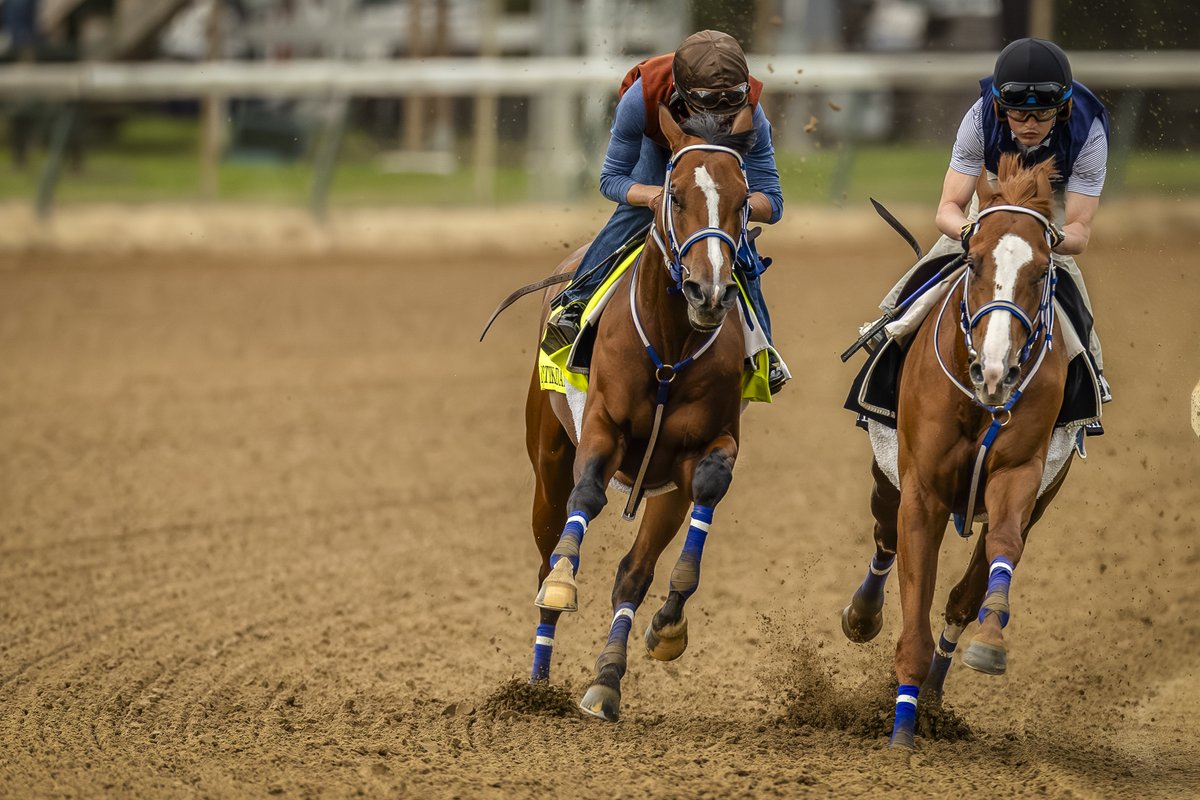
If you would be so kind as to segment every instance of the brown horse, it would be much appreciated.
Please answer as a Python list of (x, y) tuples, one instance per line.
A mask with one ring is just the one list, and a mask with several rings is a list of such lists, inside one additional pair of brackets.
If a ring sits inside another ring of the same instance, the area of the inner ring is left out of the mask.
[[(967, 268), (914, 336), (900, 379), (897, 418), (899, 490), (886, 476), (877, 461), (872, 464), (874, 485), (871, 502), (877, 550), (867, 577), (843, 613), (843, 630), (854, 642), (874, 638), (881, 626), (884, 580), (898, 554), (903, 625), (894, 662), (899, 685), (891, 747), (912, 749), (918, 692), (938, 701), (960, 633), (976, 617), (982, 625), (962, 658), (966, 665), (988, 674), (1003, 674), (1007, 658), (1002, 632), (1009, 618), (1009, 586), (1029, 532), (1059, 490), (1069, 468), (1070, 454), (1055, 475), (1047, 473), (1047, 456), (1064, 391), (1068, 365), (1053, 304), (1055, 278), (1049, 243), (1052, 161), (1026, 169), (1014, 155), (1000, 161), (998, 189), (993, 190), (984, 171), (976, 185), (981, 211), (969, 241)], [(945, 611), (945, 627), (935, 651), (929, 617), (940, 546), (949, 516), (955, 514), (967, 536), (976, 510), (986, 510), (987, 518), (963, 579), (952, 589)]]
[[(727, 129), (715, 118), (693, 118), (683, 131), (663, 106), (659, 109), (660, 124), (673, 152), (651, 235), (658, 247), (647, 244), (638, 262), (621, 279), (600, 321), (590, 367), (588, 392), (578, 420), (563, 395), (541, 390), (536, 366), (526, 406), (527, 446), (536, 480), (531, 527), (541, 558), (537, 604), (541, 609), (530, 682), (548, 681), (555, 625), (562, 611), (577, 610), (575, 578), (585, 529), (606, 504), (605, 491), (612, 479), (652, 493), (634, 543), (619, 565), (612, 594), (614, 615), (609, 638), (597, 661), (595, 680), (579, 704), (587, 713), (613, 722), (619, 717), (620, 682), (626, 671), (626, 645), (634, 614), (650, 586), (658, 557), (680, 528), (694, 500), (687, 542), (671, 577), (669, 596), (647, 627), (644, 641), (651, 655), (663, 661), (679, 657), (688, 643), (684, 604), (697, 587), (703, 545), (715, 507), (729, 487), (738, 450), (744, 346), (739, 314), (728, 315), (739, 299), (732, 272), (736, 252), (746, 234), (748, 188), (741, 160), (753, 137), (749, 110), (738, 114)], [(560, 266), (559, 273), (574, 267), (580, 252)], [(674, 484), (677, 490), (653, 494)]]

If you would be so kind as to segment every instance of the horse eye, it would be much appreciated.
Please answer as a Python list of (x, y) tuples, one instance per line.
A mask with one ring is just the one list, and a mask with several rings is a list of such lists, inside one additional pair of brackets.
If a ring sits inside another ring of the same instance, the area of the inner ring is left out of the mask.
[(679, 196), (678, 195), (672, 194), (671, 200), (673, 208), (676, 210), (682, 210), (683, 204)]

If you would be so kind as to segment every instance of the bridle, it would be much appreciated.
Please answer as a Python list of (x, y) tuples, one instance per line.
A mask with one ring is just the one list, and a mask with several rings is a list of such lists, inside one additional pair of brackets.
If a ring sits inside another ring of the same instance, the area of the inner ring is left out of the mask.
[[(985, 459), (1001, 428), (1007, 426), (1012, 418), (1012, 409), (1039, 370), (1047, 353), (1053, 349), (1054, 295), (1057, 278), (1052, 255), (1045, 274), (1038, 309), (1032, 318), (1020, 305), (1010, 301), (992, 300), (972, 314), (968, 303), (971, 269), (967, 268), (964, 273), (946, 293), (936, 323), (933, 340), (934, 351), (940, 366), (949, 380), (973, 402), (991, 415), (992, 421), (984, 435), (974, 465), (964, 518), (960, 521), (955, 514), (956, 529), (961, 536), (970, 537), (976, 501)], [(1001, 405), (989, 405), (982, 402), (947, 366), (938, 347), (938, 333), (950, 299), (960, 283), (962, 287), (959, 324), (970, 360), (975, 360), (979, 356), (973, 345), (973, 329), (989, 314), (1004, 310), (1018, 320), (1028, 333), (1018, 359), (1018, 365), (1023, 369), (1032, 356), (1032, 351), (1040, 337), (1042, 343), (1032, 367), (1005, 403)], [(1031, 216), (1040, 221), (1048, 246), (1052, 243), (1049, 220), (1037, 211), (1017, 205), (996, 205), (981, 211), (970, 231), (972, 237), (977, 233), (983, 218), (990, 214), (1003, 211)]]
[[(742, 155), (734, 149), (718, 145), (702, 143), (686, 146), (673, 154), (667, 164), (662, 197), (662, 227), (666, 233), (665, 242), (657, 224), (651, 227), (651, 236), (662, 253), (676, 292), (682, 291), (682, 284), (690, 273), (682, 263), (682, 259), (691, 248), (705, 239), (716, 238), (730, 247), (732, 259), (736, 260), (737, 254), (745, 243), (750, 211), (746, 168)], [(747, 199), (743, 204), (740, 214), (740, 231), (736, 240), (721, 228), (710, 226), (703, 227), (692, 233), (680, 245), (675, 230), (671, 181), (673, 172), (682, 155), (694, 151), (722, 152), (733, 156), (737, 161), (747, 188)]]
[[(1057, 275), (1051, 258), (1042, 281), (1042, 291), (1037, 311), (1032, 317), (1018, 304), (1005, 300), (991, 300), (973, 313), (969, 306), (970, 277), (972, 270), (968, 268), (947, 294), (937, 321), (939, 328), (949, 300), (958, 284), (963, 285), (959, 321), (969, 358), (974, 361), (978, 356), (973, 339), (973, 331), (987, 315), (1000, 311), (1009, 312), (1028, 333), (1018, 358), (1018, 366), (1023, 367), (1028, 363), (1035, 345), (1041, 338), (1043, 345), (1034, 364), (1020, 385), (1005, 404), (998, 406), (985, 404), (948, 369), (935, 340), (935, 353), (943, 371), (955, 386), (977, 404), (994, 415), (1010, 411), (1040, 367), (1047, 351), (1053, 349), (1054, 291), (1057, 281)], [(970, 232), (972, 237), (976, 234), (984, 217), (990, 214), (1002, 211), (1032, 216), (1041, 223), (1047, 244), (1051, 243), (1050, 222), (1044, 215), (1032, 209), (1014, 205), (996, 205), (980, 212)]]
[[(681, 260), (694, 245), (706, 239), (716, 238), (731, 248), (731, 264), (736, 262), (738, 252), (746, 240), (749, 215), (749, 200), (744, 202), (740, 216), (741, 228), (737, 240), (719, 227), (707, 226), (691, 233), (680, 246), (675, 233), (671, 185), (672, 173), (681, 156), (692, 151), (725, 152), (735, 157), (741, 170), (743, 181), (747, 181), (746, 170), (741, 154), (731, 148), (712, 144), (688, 145), (675, 153), (667, 163), (663, 192), (662, 226), (666, 232), (666, 240), (660, 235), (657, 224), (651, 227), (651, 236), (661, 251), (673, 284), (668, 293), (682, 293), (683, 282), (689, 273)], [(623, 516), (627, 520), (634, 519), (643, 494), (644, 481), (660, 431), (671, 384), (680, 373), (702, 355), (715, 343), (723, 328), (723, 321), (696, 350), (673, 364), (664, 362), (648, 338), (638, 312), (636, 297), (637, 271), (641, 262), (640, 254), (632, 268), (629, 283), (629, 303), (634, 326), (642, 345), (655, 368), (654, 378), (658, 383), (651, 434), (639, 469), (631, 488)]]

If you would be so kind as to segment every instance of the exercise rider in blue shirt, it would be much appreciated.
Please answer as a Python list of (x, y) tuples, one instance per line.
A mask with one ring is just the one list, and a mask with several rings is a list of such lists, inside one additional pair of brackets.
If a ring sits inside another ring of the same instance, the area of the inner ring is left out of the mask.
[[(688, 37), (673, 54), (666, 54), (638, 63), (624, 78), (600, 178), (600, 191), (619, 206), (591, 244), (567, 289), (556, 299), (542, 346), (552, 353), (576, 339), (585, 303), (616, 266), (615, 254), (629, 241), (645, 234), (659, 209), (670, 148), (658, 124), (657, 106), (664, 104), (681, 125), (691, 114), (702, 113), (730, 118), (748, 105), (753, 108), (755, 143), (744, 159), (750, 191), (750, 221), (776, 223), (782, 215), (783, 201), (771, 137), (771, 126), (758, 102), (763, 84), (750, 75), (744, 53), (737, 40), (725, 33), (705, 30)], [(758, 276), (768, 263), (758, 257), (752, 245), (738, 254), (737, 267), (767, 339), (771, 341), (770, 322), (761, 293)], [(772, 393), (779, 390), (787, 378), (773, 361), (770, 376)]]

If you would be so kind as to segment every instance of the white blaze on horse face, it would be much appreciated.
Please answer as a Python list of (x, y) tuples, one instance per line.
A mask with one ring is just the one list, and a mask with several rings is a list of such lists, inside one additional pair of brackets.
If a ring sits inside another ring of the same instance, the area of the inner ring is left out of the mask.
[[(985, 386), (991, 390), (997, 389), (1008, 369), (1007, 363), (1011, 350), (1011, 322), (1014, 316), (1008, 311), (1001, 310), (990, 313), (985, 319), (986, 332), (981, 352)], [(1022, 269), (1033, 260), (1033, 249), (1026, 240), (1014, 234), (1004, 234), (991, 253), (996, 266), (994, 300), (1014, 301), (1015, 291)]]
[[(708, 226), (712, 228), (719, 228), (719, 192), (716, 183), (703, 165), (695, 168), (694, 176), (697, 184), (703, 192), (706, 198), (708, 210)], [(720, 282), (720, 272), (724, 264), (724, 258), (721, 246), (721, 241), (714, 236), (707, 240), (708, 251), (713, 270), (713, 291), (715, 297), (721, 291)]]

